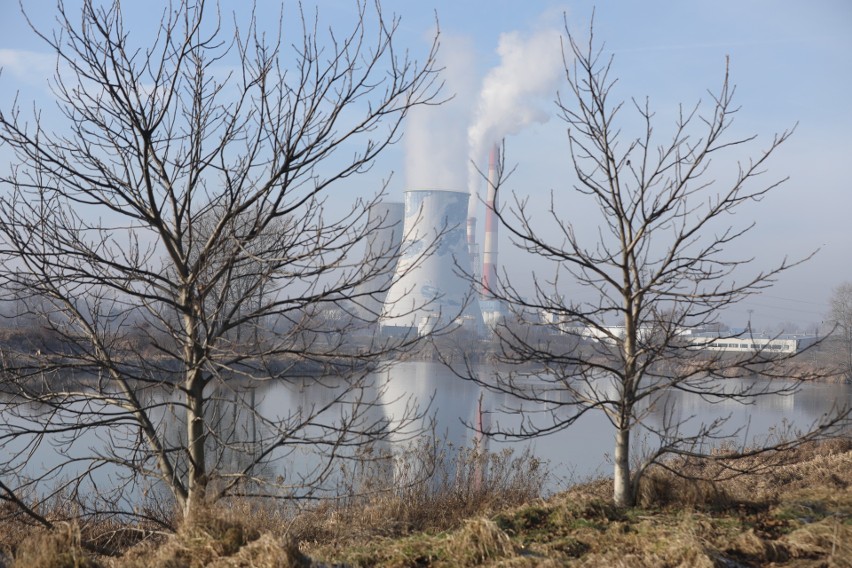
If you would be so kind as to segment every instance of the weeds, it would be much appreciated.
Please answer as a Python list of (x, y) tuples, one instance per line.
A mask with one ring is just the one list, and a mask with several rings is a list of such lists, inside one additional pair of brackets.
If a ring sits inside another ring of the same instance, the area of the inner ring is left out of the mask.
[(28, 568), (97, 568), (102, 566), (83, 550), (81, 543), (81, 534), (79, 528), (72, 524), (62, 523), (54, 531), (39, 530), (23, 541), (14, 553), (13, 567)]
[(450, 446), (437, 450), (431, 445), (424, 443), (389, 461), (373, 460), (360, 462), (357, 469), (347, 473), (347, 497), (302, 512), (293, 524), (292, 534), (300, 539), (312, 542), (351, 541), (370, 536), (396, 537), (420, 531), (438, 532), (461, 526), (466, 519), (493, 513), (503, 508), (514, 506), (538, 497), (548, 475), (545, 466), (526, 451), (516, 457), (510, 450), (494, 453)]
[[(641, 506), (627, 510), (612, 505), (606, 481), (591, 482), (544, 500), (538, 496), (545, 469), (524, 455), (487, 455), (449, 448), (435, 453), (423, 446), (403, 459), (366, 461), (343, 478), (349, 494), (302, 511), (241, 499), (183, 521), (174, 535), (132, 547), (120, 558), (94, 559), (83, 552), (80, 529), (68, 524), (51, 534), (40, 530), (13, 550), (14, 566), (138, 568), (144, 566), (164, 566), (173, 568), (257, 566), (304, 568), (311, 566), (549, 566), (698, 567), (759, 565), (852, 567), (852, 443), (837, 442), (799, 449), (800, 461), (765, 471), (758, 478), (736, 477), (708, 484), (683, 479), (664, 470), (650, 471)], [(685, 464), (706, 472), (715, 467), (712, 462)]]
[(666, 464), (666, 468), (653, 467), (643, 476), (637, 500), (641, 507), (653, 507), (675, 505), (721, 510), (737, 507), (765, 506), (776, 501), (791, 491), (803, 490), (816, 486), (842, 490), (852, 486), (852, 476), (837, 472), (837, 456), (852, 455), (852, 439), (839, 438), (823, 442), (806, 444), (780, 452), (732, 461), (694, 458), (675, 460)]
[(493, 559), (509, 557), (514, 555), (514, 548), (508, 535), (499, 528), (495, 522), (485, 518), (478, 518), (465, 522), (463, 527), (454, 534), (449, 548), (453, 552), (448, 556), (456, 561), (457, 566), (476, 566)]
[(184, 521), (176, 534), (161, 543), (145, 543), (128, 551), (116, 565), (122, 568), (145, 568), (151, 566), (159, 566), (171, 568), (188, 568), (246, 566), (273, 566), (283, 568), (300, 568), (310, 566), (310, 561), (300, 552), (296, 543), (291, 539), (270, 534), (261, 535), (258, 531), (250, 527), (251, 523), (237, 517), (231, 512), (220, 510), (209, 510), (200, 512)]

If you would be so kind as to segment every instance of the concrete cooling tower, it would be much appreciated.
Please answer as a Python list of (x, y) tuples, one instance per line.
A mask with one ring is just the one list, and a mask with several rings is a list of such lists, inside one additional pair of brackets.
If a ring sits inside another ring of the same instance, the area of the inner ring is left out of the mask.
[(470, 196), (467, 192), (436, 190), (410, 190), (405, 193), (404, 237), (395, 277), (388, 292), (380, 322), (383, 330), (391, 333), (415, 331), (421, 335), (435, 329), (442, 329), (456, 322), (477, 333), (482, 332), (483, 322), (479, 303), (468, 275), (473, 273), (466, 235), (466, 218)]
[(356, 316), (368, 321), (376, 321), (381, 315), (387, 294), (395, 273), (404, 229), (404, 203), (379, 202), (373, 204), (369, 210), (367, 226), (369, 233), (365, 254), (362, 264), (361, 278), (365, 279), (356, 286), (353, 299)]

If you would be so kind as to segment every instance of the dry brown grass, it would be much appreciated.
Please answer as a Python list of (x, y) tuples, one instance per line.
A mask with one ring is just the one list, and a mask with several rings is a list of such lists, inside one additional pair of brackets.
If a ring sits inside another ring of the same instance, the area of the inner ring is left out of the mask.
[(184, 521), (178, 531), (163, 542), (147, 542), (130, 549), (123, 557), (110, 563), (117, 568), (145, 568), (151, 566), (158, 566), (166, 568), (199, 568), (211, 566), (223, 567), (255, 566), (289, 568), (299, 568), (309, 566), (310, 562), (300, 551), (293, 540), (268, 534), (262, 535), (251, 527), (250, 520), (236, 518), (232, 512), (220, 510), (203, 511)]
[(435, 533), (459, 527), (468, 519), (480, 517), (539, 497), (547, 474), (544, 465), (526, 453), (515, 455), (509, 451), (494, 454), (450, 447), (433, 457), (426, 448), (418, 448), (398, 462), (393, 470), (372, 470), (361, 473), (360, 477), (352, 482), (350, 497), (300, 512), (290, 528), (290, 534), (304, 542), (315, 543), (335, 542), (339, 546), (375, 537), (397, 537), (423, 531)]
[[(383, 538), (395, 538), (421, 531), (438, 532), (462, 526), (467, 519), (491, 514), (503, 508), (519, 504), (538, 496), (547, 474), (544, 465), (527, 454), (515, 456), (510, 451), (494, 454), (450, 447), (434, 453), (429, 442), (390, 462), (386, 456), (366, 456), (355, 469), (344, 473), (341, 488), (342, 497), (305, 508), (267, 501), (239, 499), (218, 504), (215, 510), (207, 511), (179, 525), (175, 535), (156, 534), (159, 527), (122, 526), (114, 521), (73, 525), (76, 541), (127, 552), (119, 559), (106, 558), (101, 561), (112, 566), (136, 567), (158, 565), (180, 567), (215, 565), (267, 565), (251, 559), (259, 553), (269, 560), (278, 555), (274, 565), (297, 566), (300, 558), (295, 542), (301, 542), (304, 549), (331, 544), (336, 547)], [(20, 519), (6, 521), (0, 528), (0, 550), (11, 554), (33, 535), (33, 526)], [(67, 504), (56, 506), (48, 516), (54, 518), (67, 518), (70, 513), (62, 509)], [(144, 535), (149, 535), (145, 542), (136, 545)]]
[(654, 478), (653, 488), (645, 490), (645, 505), (631, 509), (616, 508), (610, 500), (611, 480), (602, 480), (575, 488), (546, 500), (538, 499), (508, 509), (490, 518), (481, 518), (446, 532), (412, 534), (405, 537), (355, 543), (343, 547), (313, 546), (311, 556), (346, 566), (561, 566), (642, 567), (790, 566), (829, 566), (850, 568), (852, 557), (852, 449), (846, 441), (801, 448), (794, 457), (803, 460), (764, 472), (759, 478), (738, 477), (719, 483), (717, 487), (704, 483), (694, 484), (675, 477)]
[[(93, 509), (91, 504), (82, 503), (78, 500), (79, 496), (68, 491), (57, 491), (48, 499), (38, 500), (31, 498), (24, 499), (25, 502), (36, 502), (32, 509), (39, 515), (56, 528), (55, 532), (66, 531), (68, 527), (72, 527), (78, 541), (88, 550), (109, 554), (118, 554), (155, 533), (164, 530), (164, 525), (167, 514), (162, 511), (153, 512), (149, 509), (141, 507), (139, 513), (150, 518), (143, 520), (134, 520), (122, 519), (117, 514), (91, 515), (87, 514)], [(10, 556), (26, 541), (35, 536), (51, 532), (12, 503), (6, 502), (0, 508), (0, 552)], [(160, 523), (150, 519), (157, 517)]]
[[(783, 452), (771, 453), (737, 461), (721, 461), (693, 459), (674, 461), (667, 464), (675, 471), (667, 471), (661, 468), (652, 469), (643, 477), (637, 502), (644, 507), (674, 505), (721, 509), (734, 506), (766, 504), (776, 501), (792, 491), (804, 490), (815, 486), (841, 490), (852, 486), (852, 439), (836, 439), (818, 443), (810, 443)], [(755, 473), (742, 475), (736, 474), (737, 470)]]
[(315, 550), (314, 557), (329, 562), (320, 566), (377, 566), (394, 568), (411, 566), (460, 567), (490, 565), (511, 565), (520, 558), (511, 537), (493, 520), (481, 517), (468, 520), (454, 531), (437, 533), (419, 533), (397, 538), (378, 538), (360, 543), (351, 543), (343, 548), (323, 547)]
[(835, 517), (802, 526), (780, 539), (793, 559), (826, 558), (826, 565), (847, 568), (852, 567), (852, 528), (847, 517), (845, 520)]
[(85, 552), (81, 544), (81, 536), (79, 528), (75, 525), (62, 523), (54, 530), (36, 530), (27, 538), (23, 540), (14, 552), (12, 566), (16, 568), (95, 568), (102, 565)]
[(493, 560), (514, 556), (515, 552), (510, 537), (492, 520), (485, 518), (477, 518), (466, 522), (462, 528), (455, 532), (449, 540), (448, 556), (454, 560), (458, 566), (477, 566)]
[[(470, 482), (483, 471), (481, 463), (454, 459), (452, 467), (424, 484), (381, 490), (386, 481), (378, 472), (366, 473), (356, 482), (369, 492), (307, 510), (295, 516), (293, 511), (242, 501), (214, 511), (207, 511), (182, 524), (177, 533), (165, 539), (138, 545), (118, 559), (100, 559), (102, 564), (116, 568), (150, 566), (189, 568), (197, 566), (296, 567), (320, 566), (381, 567), (428, 566), (437, 567), (470, 566), (531, 567), (535, 566), (682, 567), (749, 566), (852, 568), (852, 440), (802, 447), (792, 457), (800, 461), (765, 470), (759, 477), (737, 477), (713, 484), (690, 482), (662, 470), (651, 473), (643, 490), (643, 504), (633, 509), (616, 508), (610, 500), (611, 480), (599, 480), (546, 499), (528, 497), (523, 503), (510, 501), (531, 495), (539, 474), (533, 466), (494, 456), (493, 486), (480, 485), (475, 491), (452, 480)], [(16, 550), (16, 566), (97, 566), (80, 548), (80, 532), (69, 525), (66, 531), (36, 538)], [(41, 563), (37, 556), (19, 556), (37, 551), (53, 562), (69, 547), (70, 559), (84, 564)], [(711, 474), (717, 462), (687, 464)], [(505, 489), (512, 497), (499, 494)]]
[[(343, 549), (349, 560), (359, 558), (358, 547), (361, 543), (380, 544), (381, 552), (370, 551), (369, 562), (354, 561), (352, 565), (406, 566), (418, 563), (430, 564), (442, 558), (446, 566), (476, 565), (485, 559), (511, 556), (512, 550), (508, 536), (483, 516), (536, 497), (541, 489), (546, 472), (541, 464), (527, 455), (514, 456), (509, 452), (490, 454), (450, 448), (435, 455), (424, 444), (390, 466), (380, 459), (366, 460), (344, 480), (349, 495), (302, 509), (260, 501), (238, 500), (223, 503), (214, 510), (205, 511), (183, 522), (174, 535), (145, 542), (130, 549), (121, 558), (105, 561), (114, 568), (140, 568), (144, 566), (165, 566), (171, 568), (191, 568), (203, 566), (279, 566), (285, 568), (311, 565), (306, 553), (316, 556), (332, 556)], [(451, 540), (440, 532), (454, 528), (462, 528)], [(421, 558), (420, 549), (434, 551)], [(416, 534), (423, 531), (433, 535), (426, 538)]]

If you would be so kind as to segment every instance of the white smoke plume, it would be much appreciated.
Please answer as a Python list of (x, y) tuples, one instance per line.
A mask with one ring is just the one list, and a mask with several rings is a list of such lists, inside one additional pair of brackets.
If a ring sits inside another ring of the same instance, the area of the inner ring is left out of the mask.
[[(563, 72), (563, 64), (559, 30), (546, 29), (525, 35), (516, 31), (501, 34), (497, 50), (501, 62), (484, 77), (473, 121), (468, 128), (469, 156), (477, 165), (482, 164), (490, 146), (501, 141), (506, 136), (517, 133), (530, 124), (546, 122), (553, 113), (551, 102), (555, 97), (558, 84)], [(468, 175), (468, 185), (471, 193), (470, 216), (475, 216), (475, 208), (478, 202), (478, 188), (484, 183), (480, 173), (472, 163)]]
[(477, 89), (473, 42), (468, 38), (442, 33), (438, 64), (443, 68), (442, 78), (445, 82), (445, 94), (454, 98), (437, 107), (416, 107), (407, 119), (405, 136), (406, 180), (408, 189), (427, 188), (460, 190), (466, 186), (468, 143), (463, 125), (469, 124)]

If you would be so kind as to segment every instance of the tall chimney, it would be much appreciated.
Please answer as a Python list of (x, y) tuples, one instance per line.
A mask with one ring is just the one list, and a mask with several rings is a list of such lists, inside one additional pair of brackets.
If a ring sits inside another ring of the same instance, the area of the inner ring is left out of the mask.
[(498, 179), (499, 146), (495, 143), (490, 150), (489, 158), (488, 179), (483, 256), (482, 289), (483, 296), (487, 298), (493, 296), (490, 292), (497, 284), (497, 262), (498, 258), (497, 239), (498, 225), (496, 216), (497, 200), (496, 194)]

